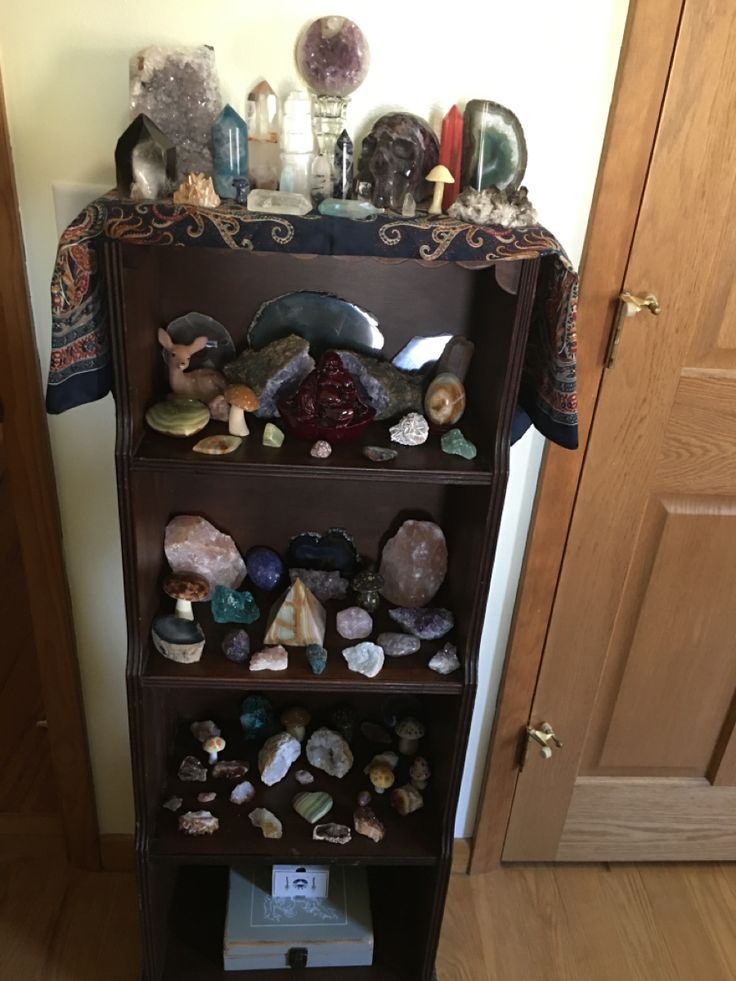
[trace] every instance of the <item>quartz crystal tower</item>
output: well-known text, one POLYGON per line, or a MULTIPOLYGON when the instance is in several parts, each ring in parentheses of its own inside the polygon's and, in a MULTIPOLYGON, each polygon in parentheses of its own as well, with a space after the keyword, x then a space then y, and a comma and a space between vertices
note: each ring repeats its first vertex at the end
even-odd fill
POLYGON ((310 197, 310 173, 314 144, 311 113, 311 101, 307 92, 293 90, 285 100, 281 128, 281 172, 279 187, 281 191, 298 193, 310 197))
POLYGON ((280 164, 278 138, 278 98, 268 82, 263 80, 248 94, 247 111, 247 121, 249 140, 249 172, 251 188, 256 189, 273 190, 277 188, 281 168, 280 164))

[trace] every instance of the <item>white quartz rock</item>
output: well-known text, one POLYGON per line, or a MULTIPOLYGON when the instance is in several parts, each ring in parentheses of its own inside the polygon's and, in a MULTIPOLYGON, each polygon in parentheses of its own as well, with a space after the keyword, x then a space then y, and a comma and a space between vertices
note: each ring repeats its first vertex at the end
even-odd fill
POLYGON ((301 754, 301 745, 298 740, 288 733, 282 732, 267 739, 258 755, 258 762, 261 778, 264 784, 270 787, 285 777, 290 767, 301 754))
POLYGON ((342 778, 348 773, 353 764, 353 756, 350 747, 344 738, 338 733, 325 727, 321 727, 312 734, 307 742, 306 751, 307 759, 311 765, 337 778, 342 778))
POLYGON ((384 663, 384 650, 378 645, 367 641, 345 649, 342 653, 350 670, 370 678, 375 677, 380 671, 384 663))

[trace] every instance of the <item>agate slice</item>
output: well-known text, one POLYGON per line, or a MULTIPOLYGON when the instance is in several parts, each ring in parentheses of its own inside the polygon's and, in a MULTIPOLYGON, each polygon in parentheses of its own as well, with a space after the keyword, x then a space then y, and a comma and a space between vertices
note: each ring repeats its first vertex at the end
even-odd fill
POLYGON ((208 408, 204 403, 195 400, 181 399, 167 399, 152 406, 147 410, 145 418, 149 427, 162 434, 178 437, 185 437, 193 435, 200 431, 209 423, 210 415, 208 408))
MULTIPOLYGON (((165 329, 175 344, 190 345, 198 336, 205 336, 208 340, 206 347, 201 351, 194 353, 191 357, 189 369, 210 368, 218 370, 235 358, 235 347, 230 333, 220 322, 209 316, 198 312, 192 311, 171 321, 165 329)), ((167 353, 163 348, 161 353, 165 363, 167 362, 167 353)))
POLYGON ((276 340, 295 334, 309 341, 312 351, 321 352, 337 346, 367 353, 380 352, 384 346, 384 336, 378 328, 378 320, 373 314, 352 302, 330 293, 311 291, 294 291, 264 302, 255 315, 248 330, 248 339, 250 347, 257 350, 276 340))
POLYGON ((527 162, 527 148, 522 127, 514 113, 498 103, 482 100, 472 100, 467 103, 464 115, 462 166, 462 189, 469 187, 479 190, 493 186, 500 190, 518 187, 523 179, 527 162))

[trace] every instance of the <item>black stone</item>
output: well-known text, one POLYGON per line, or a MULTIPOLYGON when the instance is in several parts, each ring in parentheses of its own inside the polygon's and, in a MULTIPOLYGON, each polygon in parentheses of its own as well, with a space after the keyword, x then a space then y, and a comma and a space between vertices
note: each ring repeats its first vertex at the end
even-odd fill
POLYGON ((175 186, 177 175, 176 146, 147 115, 140 113, 118 139, 115 151, 116 179, 118 193, 121 198, 130 198, 134 179, 132 162, 134 150, 140 146, 150 161, 158 165, 160 172, 160 186, 165 197, 169 188, 175 186))
POLYGON ((335 148, 334 167, 335 174, 334 197, 345 199, 350 197, 353 181, 353 143, 346 130, 343 130, 336 142, 335 148))
POLYGON ((323 535, 309 532, 301 533, 290 540, 286 555, 286 563, 289 568, 302 568, 329 571, 335 570, 350 579, 358 567, 359 559, 357 551, 351 537, 342 529, 331 529, 323 535))

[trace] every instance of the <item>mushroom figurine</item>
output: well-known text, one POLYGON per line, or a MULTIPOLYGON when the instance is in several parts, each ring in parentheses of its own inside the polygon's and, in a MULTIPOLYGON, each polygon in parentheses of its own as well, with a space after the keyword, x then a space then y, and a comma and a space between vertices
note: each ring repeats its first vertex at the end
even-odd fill
POLYGON ((297 706, 285 710, 281 713, 280 720, 286 731, 300 742, 304 741, 307 726, 311 720, 311 715, 305 708, 297 706))
POLYGON ((196 572, 179 572, 167 576, 163 583, 163 590, 170 597, 176 599, 176 616, 193 622, 194 618, 192 603, 207 599, 211 591, 210 583, 206 578, 196 572))
POLYGON ((250 433, 245 418, 245 411, 252 412, 259 408, 259 399, 253 390, 247 386, 240 384, 231 384, 224 389, 223 396, 229 405, 228 428, 230 435, 244 437, 250 433))
POLYGON ((383 794, 385 790, 391 787, 395 781, 395 776, 392 768, 387 763, 375 762, 370 767, 368 773, 371 782, 377 794, 383 794))
POLYGON ((427 181, 434 184, 433 196, 427 213, 435 215, 442 214, 442 202, 444 191, 444 185, 455 183, 455 179, 447 168, 443 164, 438 164, 426 176, 427 181))
POLYGON ((224 750, 227 742, 220 736, 214 736, 207 740, 203 745, 204 751, 208 753, 209 761, 210 765, 217 763, 218 753, 224 750))
POLYGON ((411 716, 399 721, 394 730, 399 737, 399 752, 404 755, 413 755, 417 752, 419 740, 425 735, 425 727, 421 722, 411 716))
POLYGON ((422 791, 426 789, 429 780, 431 776, 431 770, 427 761, 423 756, 416 756, 412 762, 409 770, 410 780, 414 787, 418 790, 422 791))

